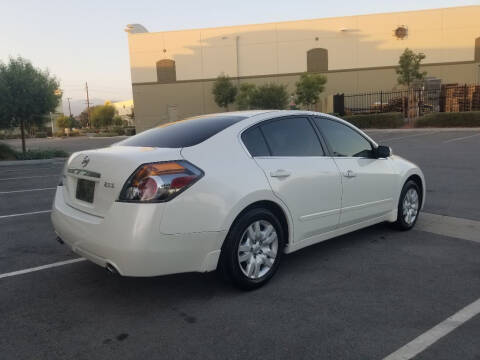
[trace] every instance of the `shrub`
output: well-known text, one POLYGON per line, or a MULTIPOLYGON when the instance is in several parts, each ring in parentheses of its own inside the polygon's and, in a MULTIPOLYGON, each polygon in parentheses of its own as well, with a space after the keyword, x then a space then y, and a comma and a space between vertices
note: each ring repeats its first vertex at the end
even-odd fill
POLYGON ((470 112, 452 112, 434 113, 428 114, 424 116, 417 119, 415 123, 415 127, 480 127, 480 111, 474 111, 470 112))
POLYGON ((35 134, 35 138, 46 138, 47 136, 47 132, 36 132, 35 134))
POLYGON ((64 130, 59 130, 55 132, 54 135, 56 137, 64 137, 65 135, 64 130))
POLYGON ((123 127, 119 126, 115 126, 113 129, 113 133, 114 132, 118 135, 124 135, 125 133, 125 131, 123 127))
POLYGON ((96 137, 112 137, 117 136, 119 135, 115 132, 99 132, 94 135, 96 137))
POLYGON ((15 160, 16 158, 16 151, 7 145, 2 143, 0 143, 0 160, 15 160))
POLYGON ((212 92, 214 96, 214 100, 217 105, 224 108, 228 111, 228 105, 234 102, 237 92, 237 88, 233 84, 229 77, 224 75, 218 76, 213 85, 212 92))
POLYGON ((20 160, 26 160, 43 159, 47 159, 59 157, 68 157, 69 155, 68 153, 62 150, 56 149, 49 149, 45 150, 27 150, 24 154, 22 153, 17 153, 17 159, 20 160))
POLYGON ((405 122, 402 113, 396 112, 391 113, 381 113, 367 114, 344 116, 343 119, 360 128, 399 128, 404 126, 405 122))
POLYGON ((125 133, 125 135, 130 136, 136 135, 136 129, 133 127, 128 127, 124 129, 125 133))
POLYGON ((62 150, 55 149, 39 150, 28 150, 24 153, 17 151, 5 144, 0 143, 0 160, 25 160, 42 159, 46 159, 58 157, 68 157, 69 155, 68 153, 62 150))
POLYGON ((300 79, 296 84, 296 102, 310 109, 314 105, 318 102, 320 94, 323 92, 327 79, 324 75, 312 73, 303 73, 300 78, 300 79))
POLYGON ((255 96, 256 86, 255 84, 247 83, 242 83, 239 88, 239 90, 235 100, 237 104, 238 108, 238 110, 246 110, 250 109, 253 97, 255 96))
POLYGON ((283 109, 287 108, 289 95, 286 89, 286 85, 271 83, 263 85, 257 87, 252 95, 250 107, 258 109, 283 109))

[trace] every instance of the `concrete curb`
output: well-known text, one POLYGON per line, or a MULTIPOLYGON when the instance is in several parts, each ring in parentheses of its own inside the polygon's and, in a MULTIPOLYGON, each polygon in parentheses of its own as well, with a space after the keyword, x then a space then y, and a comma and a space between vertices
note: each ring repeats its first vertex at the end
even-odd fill
POLYGON ((371 131, 382 132, 396 132, 400 133, 405 132, 418 132, 425 131, 446 132, 450 132, 454 131, 463 132, 471 132, 480 131, 480 127, 455 127, 443 128, 445 127, 440 128, 427 127, 423 128, 418 128, 396 129, 387 129, 389 128, 384 129, 372 128, 362 129, 362 131, 367 132, 371 131))
POLYGON ((68 158, 53 158, 49 159, 27 160, 0 161, 0 167, 3 166, 10 166, 15 165, 13 166, 24 165, 28 165, 49 164, 63 164, 66 160, 68 158))

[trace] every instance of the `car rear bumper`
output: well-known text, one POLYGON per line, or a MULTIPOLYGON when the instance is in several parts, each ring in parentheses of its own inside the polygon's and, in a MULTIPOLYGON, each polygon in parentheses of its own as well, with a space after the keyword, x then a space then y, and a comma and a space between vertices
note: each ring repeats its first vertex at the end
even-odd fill
POLYGON ((74 252, 103 267, 112 266, 122 275, 129 276, 153 276, 184 272, 203 272, 215 270, 219 258, 221 245, 226 235, 226 231, 170 234, 162 234, 160 226, 165 204, 138 204, 114 202, 104 218, 91 215, 73 208, 65 203, 62 188, 58 186, 53 206, 51 217, 54 228, 59 237, 72 248, 74 252))

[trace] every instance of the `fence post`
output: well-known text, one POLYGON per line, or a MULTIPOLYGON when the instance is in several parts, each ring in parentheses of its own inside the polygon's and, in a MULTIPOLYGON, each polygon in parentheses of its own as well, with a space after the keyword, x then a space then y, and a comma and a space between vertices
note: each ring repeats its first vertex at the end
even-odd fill
POLYGON ((380 113, 383 113, 383 91, 380 91, 380 113))

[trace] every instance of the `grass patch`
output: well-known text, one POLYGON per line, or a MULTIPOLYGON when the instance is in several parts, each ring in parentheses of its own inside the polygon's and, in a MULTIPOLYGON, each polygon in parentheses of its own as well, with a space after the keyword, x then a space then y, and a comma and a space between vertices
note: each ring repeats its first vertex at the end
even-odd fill
POLYGON ((405 122, 402 113, 398 112, 392 112, 390 113, 384 113, 364 114, 344 116, 343 119, 360 128, 366 129, 371 128, 385 129, 396 128, 400 128, 404 126, 405 122))
POLYGON ((5 144, 0 143, 0 160, 28 160, 45 159, 49 159, 59 157, 68 157, 69 155, 68 153, 62 150, 57 149, 37 150, 27 150, 25 154, 21 152, 15 150, 9 146, 5 144))
POLYGON ((414 126, 419 128, 426 127, 480 127, 480 111, 474 111, 470 112, 453 112, 433 113, 425 115, 417 119, 414 126))

